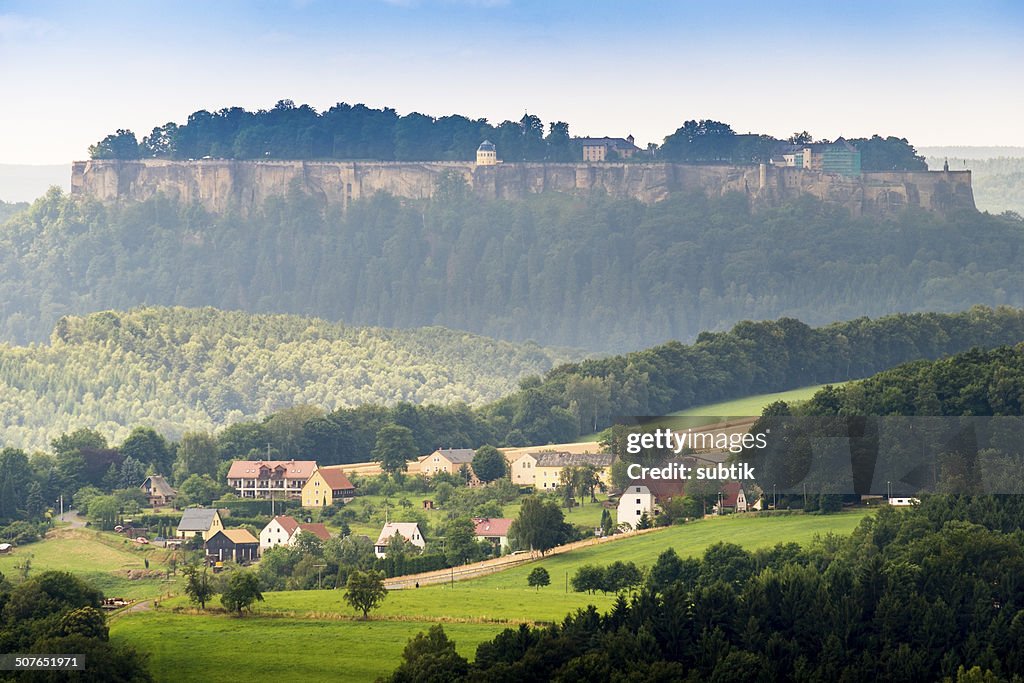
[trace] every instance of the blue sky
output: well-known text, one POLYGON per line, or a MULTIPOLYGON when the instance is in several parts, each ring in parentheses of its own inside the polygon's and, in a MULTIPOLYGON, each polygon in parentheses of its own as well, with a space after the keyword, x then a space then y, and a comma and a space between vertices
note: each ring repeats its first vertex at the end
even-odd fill
POLYGON ((782 137, 806 128, 816 137, 900 135, 917 145, 1024 145, 1024 2, 762 2, 458 0, 299 0, 275 2, 117 2, 0 0, 0 163, 62 163, 86 157, 87 146, 117 128, 130 128, 140 136, 168 120, 183 122, 191 111, 232 106, 267 108, 283 97, 324 109, 339 101, 439 115, 457 113, 498 122, 532 112, 546 121, 566 120, 576 135, 634 135, 640 143, 658 142, 690 118, 713 118, 730 123, 738 132, 757 131, 782 137))

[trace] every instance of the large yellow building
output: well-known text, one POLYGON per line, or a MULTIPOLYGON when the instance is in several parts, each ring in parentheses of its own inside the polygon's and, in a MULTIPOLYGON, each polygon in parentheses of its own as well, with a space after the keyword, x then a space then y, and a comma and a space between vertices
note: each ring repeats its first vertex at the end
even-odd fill
POLYGON ((337 466, 329 466, 318 469, 311 475, 302 488, 301 499, 303 507, 327 507, 337 502, 355 495, 355 488, 341 467, 337 466))
POLYGON ((513 482, 523 485, 532 484, 537 490, 554 490, 560 486, 562 471, 567 467, 580 467, 586 465, 592 465, 598 469, 601 481, 607 486, 611 484, 611 467, 614 456, 605 453, 591 454, 592 453, 540 452, 527 454, 518 458, 512 465, 513 482), (521 482, 515 481, 518 473, 521 482))

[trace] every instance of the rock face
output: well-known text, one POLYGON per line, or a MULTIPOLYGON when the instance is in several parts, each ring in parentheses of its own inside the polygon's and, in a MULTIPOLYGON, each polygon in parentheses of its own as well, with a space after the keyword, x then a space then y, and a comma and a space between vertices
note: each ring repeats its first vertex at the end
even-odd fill
POLYGON ((403 198, 421 199, 431 197, 446 174, 461 176, 476 195, 483 198, 514 199, 541 192, 589 193, 602 192, 617 198, 633 198, 646 203, 658 202, 674 193, 701 192, 715 197, 738 191, 756 206, 772 206, 805 194, 846 208, 854 215, 887 215, 913 206, 940 213, 961 209, 975 209, 970 171, 864 173, 857 178, 804 169, 767 166, 688 165, 664 163, 584 163, 574 164, 510 163, 479 167, 470 162, 342 162, 205 160, 175 161, 153 159, 134 161, 102 160, 74 162, 72 172, 72 193, 105 201, 144 200, 161 193, 218 213, 233 209, 244 214, 259 208, 267 198, 298 190, 326 202, 347 206, 350 201, 384 192, 403 198))

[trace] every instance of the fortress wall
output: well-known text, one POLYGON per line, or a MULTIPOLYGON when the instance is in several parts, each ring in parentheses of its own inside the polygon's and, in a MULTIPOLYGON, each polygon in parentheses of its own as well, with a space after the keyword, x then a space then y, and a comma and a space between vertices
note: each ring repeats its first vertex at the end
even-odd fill
POLYGON ((937 212, 974 208, 970 171, 865 173, 855 178, 795 168, 655 163, 589 163, 567 164, 521 163, 478 166, 470 162, 333 162, 217 160, 175 161, 151 159, 134 161, 96 160, 73 163, 72 194, 93 197, 102 201, 145 200, 159 193, 188 202, 197 202, 214 213, 232 209, 247 213, 262 206, 269 197, 283 195, 293 189, 306 193, 325 203, 346 204, 382 191, 402 198, 425 199, 432 196, 443 173, 458 173, 480 198, 516 199, 542 192, 588 193, 601 192, 617 198, 633 198, 646 203, 661 201, 674 193, 699 191, 714 197, 734 192, 747 196, 753 204, 771 206, 806 194, 845 207, 854 214, 885 214, 915 206, 937 212))

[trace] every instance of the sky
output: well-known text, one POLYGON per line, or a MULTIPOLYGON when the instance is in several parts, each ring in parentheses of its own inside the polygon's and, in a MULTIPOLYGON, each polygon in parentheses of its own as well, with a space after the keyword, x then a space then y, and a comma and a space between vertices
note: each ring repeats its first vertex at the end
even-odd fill
POLYGON ((639 145, 663 140, 687 120, 709 118, 729 123, 737 132, 759 132, 782 138, 806 129, 816 138, 897 135, 920 147, 944 145, 1024 145, 1024 2, 978 0, 970 2, 849 0, 842 2, 639 0, 307 0, 194 2, 190 0, 121 2, 0 0, 0 164, 61 164, 87 157, 87 147, 120 127, 133 130, 139 138, 168 121, 183 123, 192 111, 238 106, 256 111, 285 98, 323 110, 340 101, 440 116, 455 113, 499 123, 531 112, 546 122, 566 120, 573 135, 635 136, 639 145))

